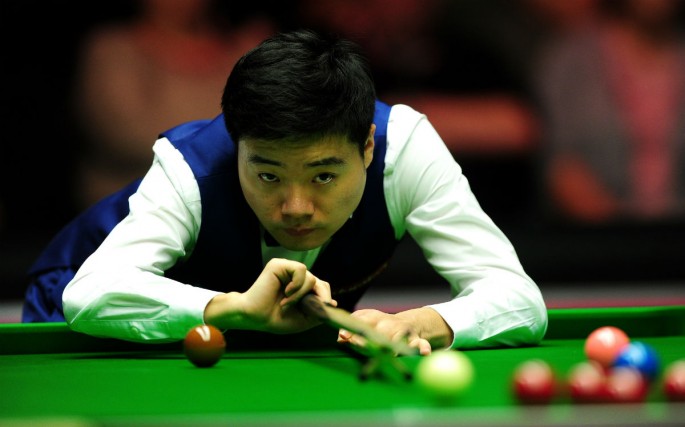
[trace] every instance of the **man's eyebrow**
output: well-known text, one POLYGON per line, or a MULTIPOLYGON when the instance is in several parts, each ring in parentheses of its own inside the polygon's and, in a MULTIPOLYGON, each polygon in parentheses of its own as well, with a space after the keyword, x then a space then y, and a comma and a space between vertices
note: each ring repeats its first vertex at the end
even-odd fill
MULTIPOLYGON (((304 164, 307 167, 313 167, 335 165, 343 165, 347 162, 344 159, 333 156, 324 158, 304 164)), ((276 166, 284 166, 281 162, 263 157, 259 155, 253 154, 248 157, 248 162, 258 164, 266 164, 276 166)))
POLYGON ((338 157, 332 156, 330 157, 329 157, 314 161, 306 164, 305 166, 310 167, 324 166, 335 165, 343 165, 347 162, 343 159, 338 157))
POLYGON ((254 154, 250 155, 249 154, 247 161, 250 163, 263 164, 267 164, 277 166, 282 166, 282 163, 277 161, 262 157, 262 156, 254 154))

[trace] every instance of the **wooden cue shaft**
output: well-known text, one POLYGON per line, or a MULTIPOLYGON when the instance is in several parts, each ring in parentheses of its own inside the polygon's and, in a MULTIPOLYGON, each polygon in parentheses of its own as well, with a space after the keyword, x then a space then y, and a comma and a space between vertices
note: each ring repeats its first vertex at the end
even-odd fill
POLYGON ((389 349, 400 355, 414 355, 418 354, 418 350, 409 346, 405 343, 392 341, 366 323, 354 317, 346 310, 325 304, 320 298, 313 294, 309 294, 302 298, 300 305, 305 313, 320 320, 324 323, 337 328, 344 329, 352 333, 364 336, 369 342, 382 348, 389 349))

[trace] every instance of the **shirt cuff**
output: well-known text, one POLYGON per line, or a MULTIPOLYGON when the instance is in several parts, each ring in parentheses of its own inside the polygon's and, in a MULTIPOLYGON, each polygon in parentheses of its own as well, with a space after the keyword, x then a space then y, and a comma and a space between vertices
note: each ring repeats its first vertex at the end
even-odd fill
POLYGON ((480 348, 502 346, 532 345, 540 342, 545 334, 547 326, 547 313, 545 308, 532 304, 505 304, 492 306, 489 311, 483 309, 483 303, 478 301, 472 296, 456 297, 451 301, 428 306, 440 314, 453 332, 454 338, 450 348, 480 348))
POLYGON ((187 285, 185 291, 178 292, 174 297, 178 303, 168 312, 174 316, 169 319, 170 329, 167 331, 171 339, 183 339, 189 330, 195 326, 204 324, 204 312, 207 305, 216 295, 221 294, 220 292, 187 285))

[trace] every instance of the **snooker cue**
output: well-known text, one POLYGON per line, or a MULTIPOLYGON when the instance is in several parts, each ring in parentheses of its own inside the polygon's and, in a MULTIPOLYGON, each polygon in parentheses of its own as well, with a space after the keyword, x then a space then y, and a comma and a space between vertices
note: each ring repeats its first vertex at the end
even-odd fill
POLYGON ((390 351, 397 355, 418 355, 418 349, 410 347, 406 343, 393 341, 377 331, 368 324, 354 317, 346 310, 332 306, 323 302, 320 298, 313 294, 308 294, 302 298, 300 305, 301 309, 308 315, 316 318, 320 320, 324 323, 335 328, 344 329, 352 333, 363 336, 367 341, 367 350, 374 351, 373 347, 377 347, 381 352, 386 352, 390 351))

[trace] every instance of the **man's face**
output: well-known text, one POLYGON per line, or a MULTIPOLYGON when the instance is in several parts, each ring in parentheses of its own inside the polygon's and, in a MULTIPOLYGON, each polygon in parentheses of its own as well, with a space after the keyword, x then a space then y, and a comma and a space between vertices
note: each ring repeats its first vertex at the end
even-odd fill
POLYGON ((364 150, 364 157, 360 156, 357 146, 340 137, 327 137, 314 142, 300 143, 282 143, 247 139, 239 141, 238 160, 240 183, 246 200, 266 230, 285 248, 299 251, 312 249, 322 245, 343 226, 360 202, 366 184, 366 170, 373 157, 373 135, 376 128, 372 125, 364 150))

